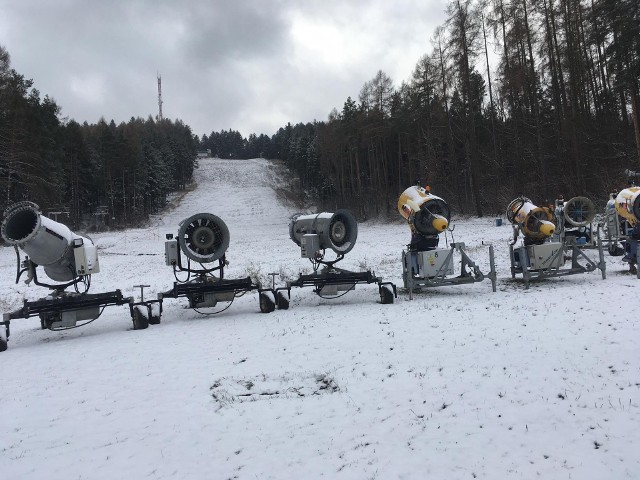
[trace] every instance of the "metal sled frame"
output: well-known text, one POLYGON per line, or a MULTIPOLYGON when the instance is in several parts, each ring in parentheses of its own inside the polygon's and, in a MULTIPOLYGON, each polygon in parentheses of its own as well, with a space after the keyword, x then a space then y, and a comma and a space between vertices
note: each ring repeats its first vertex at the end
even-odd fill
POLYGON ((606 243, 608 253, 612 256, 622 256, 624 249, 620 244, 625 240, 625 235, 622 233, 617 213, 615 211, 611 212, 606 212, 603 217, 598 223, 598 229, 602 228, 604 236, 603 243, 606 243), (618 250, 622 250, 618 255, 618 250))
POLYGON ((282 287, 275 289, 277 301, 280 301, 283 291, 287 291, 289 299, 291 287, 303 287, 310 286, 314 287, 314 292, 323 298, 336 298, 338 297, 323 297, 321 292, 324 287, 334 285, 353 285, 352 290, 356 284, 368 284, 377 283, 380 297, 382 304, 392 304, 397 296, 397 290, 395 285, 391 282, 384 282, 373 274, 370 270, 362 272, 354 272, 334 267, 334 264, 343 258, 340 254, 336 260, 328 262, 316 262, 325 266, 319 272, 315 263, 314 274, 300 274, 297 280, 288 282, 286 287, 282 287))
MULTIPOLYGON (((0 337, 0 351, 6 349, 6 343, 10 335, 10 322, 15 319, 22 318, 28 318, 35 315, 58 314, 98 307, 104 307, 112 305, 120 305, 129 304, 134 300, 130 297, 123 297, 120 290, 96 294, 87 294, 89 293, 63 295, 56 298, 48 298, 32 301, 25 300, 22 308, 13 312, 3 314, 3 320, 0 324, 5 326, 5 338, 0 337)), ((44 321, 41 318, 41 325, 43 329, 47 328, 44 321)), ((88 320, 87 323, 94 320, 88 320)))
MULTIPOLYGON (((601 270, 602 279, 606 279, 606 267, 600 235, 600 225, 596 228, 597 242, 597 247, 599 259, 597 263, 590 258, 580 246, 575 244, 568 238, 564 238, 562 245, 549 261, 550 267, 542 269, 536 270, 516 266, 514 253, 517 250, 529 257, 525 246, 514 248, 514 243, 509 243, 509 248, 511 264, 511 272, 512 278, 516 278, 516 274, 522 274, 526 289, 529 289, 529 284, 532 279, 543 278, 551 278, 585 273, 594 271, 597 269, 601 270), (571 267, 567 268, 559 267, 552 267, 561 257, 571 251, 571 267), (586 262, 584 265, 578 261, 582 259, 586 262)), ((514 238, 518 235, 516 231, 514 238)))
POLYGON ((556 229, 554 233, 551 237, 551 241, 565 243, 566 243, 565 238, 575 237, 579 238, 579 236, 572 234, 577 230, 579 231, 582 227, 590 232, 589 239, 587 242, 580 244, 576 243, 576 247, 583 249, 593 249, 598 248, 599 241, 598 243, 596 235, 594 235, 595 229, 600 228, 600 224, 596 221, 594 229, 594 221, 592 220, 584 225, 574 225, 567 221, 564 213, 558 213, 558 204, 556 200, 556 207, 554 219, 554 223, 556 224, 556 229))
MULTIPOLYGON (((622 230, 626 230, 628 223, 625 219, 624 222, 625 227, 621 229, 617 214, 614 212, 607 212, 604 217, 604 220, 598 224, 598 229, 602 228, 605 239, 601 242, 606 244, 607 250, 610 255, 614 257, 620 257, 624 255, 624 243, 630 240, 629 236, 624 234, 622 230)), ((640 280, 640 269, 637 269, 636 276, 640 280)))
POLYGON ((575 243, 576 247, 583 249, 597 249, 599 243, 595 234, 594 236, 594 231, 600 227, 597 223, 594 229, 594 224, 592 221, 588 226, 578 227, 569 227, 567 228, 565 223, 561 223, 551 239, 554 241, 562 243, 567 243, 567 239, 576 237, 570 234, 576 229, 583 228, 590 230, 590 240, 582 244, 575 243))
POLYGON ((467 254, 465 250, 465 244, 462 242, 455 242, 451 244, 448 254, 441 266, 433 277, 422 277, 414 278, 410 273, 411 269, 410 262, 410 251, 403 250, 402 255, 403 277, 404 287, 408 289, 411 297, 414 290, 452 285, 466 284, 480 282, 487 278, 491 279, 492 287, 492 291, 496 293, 496 286, 497 276, 495 268, 494 247, 489 245, 490 272, 486 275, 481 272, 479 268, 475 263, 467 254), (445 272, 445 266, 448 265, 455 251, 458 251, 461 257, 461 272, 459 276, 453 277, 446 277, 445 272))
MULTIPOLYGON (((210 268, 193 269, 189 266, 185 268, 181 262, 181 253, 179 253, 177 265, 174 265, 174 271, 188 272, 196 274, 196 278, 191 281, 181 282, 176 280, 171 290, 158 294, 158 299, 138 302, 132 305, 132 317, 134 313, 134 306, 146 307, 151 324, 160 323, 160 317, 155 317, 151 315, 152 303, 160 303, 160 314, 162 310, 162 303, 164 298, 173 298, 186 297, 193 303, 201 302, 205 294, 218 294, 233 293, 234 297, 253 290, 258 290, 260 311, 264 313, 272 312, 276 306, 275 298, 276 294, 273 288, 264 288, 258 283, 254 283, 250 277, 239 279, 224 279, 224 267, 226 263, 226 259, 224 255, 218 260, 218 266, 210 268), (209 282, 207 275, 215 271, 219 273, 220 278, 209 282), (266 293, 271 291, 272 297, 266 293)), ((283 309, 288 307, 288 303, 281 302, 277 305, 283 309)))
POLYGON ((197 302, 199 297, 211 293, 233 293, 234 296, 248 291, 257 290, 261 293, 264 291, 269 291, 272 289, 262 289, 259 284, 254 284, 251 279, 248 277, 243 279, 221 279, 214 282, 196 281, 185 283, 174 282, 174 286, 171 290, 161 293, 158 297, 160 301, 166 298, 175 298, 184 297, 197 302))

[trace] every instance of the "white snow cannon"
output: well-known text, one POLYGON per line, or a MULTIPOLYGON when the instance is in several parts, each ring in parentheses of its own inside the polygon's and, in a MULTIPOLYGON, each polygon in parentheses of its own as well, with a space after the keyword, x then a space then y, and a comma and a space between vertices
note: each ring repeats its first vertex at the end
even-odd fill
POLYGON ((16 249, 18 265, 17 284, 23 273, 27 274, 26 282, 51 289, 52 293, 46 297, 35 301, 24 301, 23 307, 16 311, 4 314, 0 325, 5 325, 5 335, 0 334, 0 351, 6 350, 11 320, 39 315, 42 329, 59 330, 78 327, 89 323, 98 318, 106 306, 130 304, 131 298, 123 297, 120 290, 96 294, 87 294, 91 284, 91 275, 100 271, 96 246, 88 237, 75 234, 66 226, 43 216, 35 203, 24 201, 10 206, 5 210, 1 230, 1 237, 16 249), (40 265, 51 280, 64 283, 44 283, 38 279, 37 269, 40 265), (19 248, 27 254, 25 261, 21 261, 19 248), (74 292, 66 292, 65 288, 74 286, 74 292))
MULTIPOLYGON (((166 266, 172 266, 176 280, 171 290, 158 294, 157 300, 143 300, 133 304, 134 313, 140 321, 155 324, 160 323, 163 298, 187 297, 189 307, 201 313, 215 314, 224 311, 236 298, 251 290, 259 290, 260 312, 267 313, 273 311, 276 305, 276 295, 274 289, 264 288, 249 277, 238 279, 226 279, 223 270, 227 264, 226 254, 230 241, 229 229, 222 219, 212 213, 197 213, 180 222, 176 238, 171 234, 166 234, 165 255, 166 266), (221 302, 230 302, 227 306, 217 311, 199 311, 203 309, 216 307, 221 302), (183 281, 178 278, 177 272, 186 272, 187 276, 183 281), (186 265, 183 261, 182 254, 187 258, 186 265), (196 266, 192 266, 192 262, 196 262, 196 266), (214 267, 206 265, 213 263, 214 267)), ((283 309, 288 308, 288 300, 278 298, 277 307, 283 309)))
POLYGON ((592 223, 596 213, 595 206, 589 198, 581 196, 577 196, 565 201, 561 198, 555 201, 556 208, 555 213, 556 217, 561 217, 565 227, 585 227, 592 223))
POLYGON ((32 263, 42 267, 49 278, 59 282, 67 282, 79 277, 99 272, 97 249, 89 238, 75 234, 66 226, 41 215, 37 204, 30 202, 19 202, 5 209, 1 230, 2 238, 8 243, 21 248, 29 257, 32 263))
POLYGON ((339 210, 334 213, 323 212, 318 214, 304 215, 300 214, 294 215, 291 219, 289 227, 290 238, 301 248, 302 258, 314 258, 319 251, 329 248, 337 254, 343 255, 349 252, 354 247, 358 233, 357 222, 354 216, 347 210, 339 210))
POLYGON ((557 227, 552 238, 554 241, 559 240, 568 242, 573 241, 578 246, 582 248, 592 248, 597 247, 596 242, 596 234, 593 223, 596 213, 595 205, 589 198, 581 196, 577 196, 566 201, 561 197, 555 201, 555 209, 554 214, 557 227))
POLYGON ((334 212, 324 212, 313 214, 297 214, 291 217, 289 228, 290 239, 301 248, 301 257, 309 259, 313 266, 314 274, 300 274, 297 280, 287 282, 287 286, 275 289, 277 301, 284 298, 283 292, 286 291, 289 299, 291 287, 301 287, 310 286, 314 287, 314 292, 319 296, 330 299, 339 297, 354 289, 356 284, 378 283, 381 304, 387 304, 392 303, 397 295, 395 285, 390 282, 383 282, 369 270, 364 272, 354 272, 334 267, 336 263, 343 259, 345 255, 353 249, 358 235, 358 227, 356 219, 350 211, 341 209, 334 212), (336 254, 336 258, 332 260, 325 260, 325 252, 328 248, 336 254))
POLYGON ((201 213, 192 216, 180 222, 177 239, 179 244, 180 250, 190 259, 200 263, 210 263, 223 257, 229 245, 230 239, 230 235, 227 225, 218 217, 209 213, 201 213))

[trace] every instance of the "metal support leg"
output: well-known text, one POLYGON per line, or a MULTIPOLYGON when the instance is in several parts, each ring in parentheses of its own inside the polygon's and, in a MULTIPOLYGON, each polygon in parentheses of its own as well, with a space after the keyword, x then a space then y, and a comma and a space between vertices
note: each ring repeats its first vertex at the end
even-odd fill
POLYGON ((488 276, 490 278, 492 285, 492 292, 496 292, 497 275, 495 267, 495 260, 494 249, 493 245, 490 245, 489 249, 490 267, 490 272, 488 276))
POLYGON ((598 267, 601 271, 602 275, 602 279, 606 279, 606 264, 604 259, 604 255, 603 251, 601 238, 600 233, 601 226, 602 225, 598 224, 596 232, 597 236, 597 242, 599 254, 599 260, 598 267))
POLYGON ((142 285, 134 285, 134 288, 140 288, 141 302, 141 303, 144 302, 144 288, 146 287, 150 287, 150 285, 144 285, 140 284, 142 285))

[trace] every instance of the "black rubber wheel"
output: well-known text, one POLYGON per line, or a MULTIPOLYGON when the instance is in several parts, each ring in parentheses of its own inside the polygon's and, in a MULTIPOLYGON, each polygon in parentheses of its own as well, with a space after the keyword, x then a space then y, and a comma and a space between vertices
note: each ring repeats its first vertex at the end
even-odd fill
POLYGON ((394 293, 392 288, 388 286, 382 286, 380 287, 380 291, 381 303, 384 304, 393 304, 394 302, 394 293))
POLYGON ((157 325, 161 323, 161 319, 160 316, 151 316, 148 321, 149 325, 157 325))
POLYGON ((282 291, 278 291, 276 295, 276 300, 277 308, 283 310, 287 310, 289 307, 289 300, 284 294, 282 291))
POLYGON ((272 298, 268 294, 264 293, 260 293, 259 297, 260 307, 260 311, 263 313, 269 313, 274 311, 275 309, 275 304, 272 298))
POLYGON ((139 309, 135 308, 133 310, 133 324, 134 330, 139 330, 148 328, 149 324, 149 319, 142 314, 139 309))
POLYGON ((610 243, 608 247, 608 251, 611 256, 620 256, 624 255, 624 248, 618 244, 616 243, 610 243))
POLYGON ((1 338, 0 339, 0 352, 2 352, 6 351, 8 347, 8 343, 5 339, 1 338))

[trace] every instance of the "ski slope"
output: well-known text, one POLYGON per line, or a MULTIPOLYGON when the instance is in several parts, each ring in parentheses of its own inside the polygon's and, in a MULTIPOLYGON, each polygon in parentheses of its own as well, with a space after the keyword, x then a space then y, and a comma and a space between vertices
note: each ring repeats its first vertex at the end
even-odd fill
MULTIPOLYGON (((306 478, 355 479, 635 479, 640 478, 640 324, 638 320, 640 281, 624 272, 625 265, 607 255, 607 280, 597 272, 535 282, 529 290, 509 277, 509 226, 496 227, 493 219, 453 219, 455 240, 466 242, 469 255, 487 272, 489 243, 495 245, 499 291, 493 293, 489 282, 439 288, 413 296, 401 291, 394 305, 380 305, 376 285, 358 285, 354 291, 334 301, 318 298, 310 288, 292 290, 290 310, 260 314, 256 291, 245 294, 221 315, 205 316, 186 308, 187 299, 165 299, 161 324, 134 332, 127 307, 108 307, 97 321, 85 327, 64 332, 41 331, 38 318, 14 320, 8 350, 0 354, 2 377, 0 392, 0 459, 2 479, 295 479, 306 478)), ((231 237, 226 278, 250 276, 268 285, 272 271, 279 285, 311 267, 288 236, 288 221, 297 208, 280 201, 272 186, 277 183, 276 166, 261 158, 247 161, 204 159, 195 175, 198 187, 177 199, 146 228, 91 235, 100 251, 101 273, 93 275, 92 294, 120 288, 125 295, 140 296, 134 285, 147 284, 145 296, 152 296, 173 286, 172 270, 164 265, 164 234, 177 232, 179 222, 197 212, 212 212, 227 222, 231 237)), ((410 235, 400 216, 397 222, 361 222, 356 246, 339 265, 352 270, 373 269, 377 276, 401 286, 400 254, 410 235)), ((11 247, 0 249, 1 308, 6 313, 46 294, 42 287, 15 285, 15 254, 11 247)))

